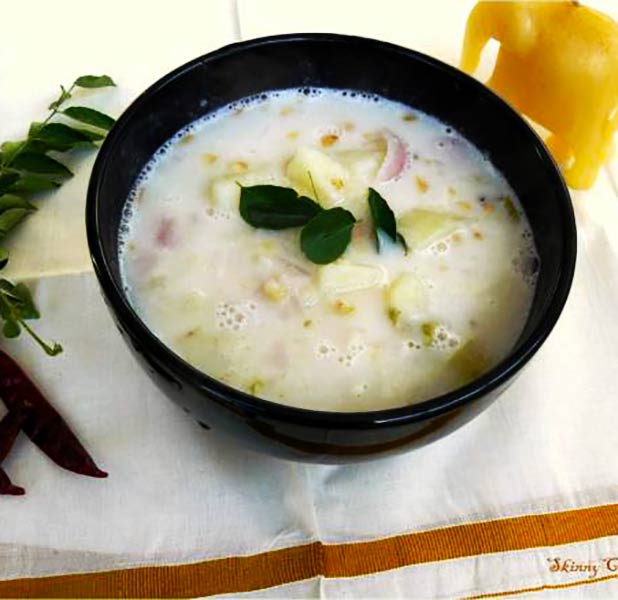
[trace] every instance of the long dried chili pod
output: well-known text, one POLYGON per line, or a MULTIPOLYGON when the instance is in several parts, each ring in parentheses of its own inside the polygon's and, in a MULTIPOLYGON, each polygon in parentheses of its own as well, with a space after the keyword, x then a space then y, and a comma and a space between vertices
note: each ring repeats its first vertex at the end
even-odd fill
POLYGON ((0 466, 0 495, 24 495, 25 493, 24 488, 14 485, 4 470, 0 466))
MULTIPOLYGON (((22 411, 9 411, 0 421, 0 464, 8 455, 11 450, 20 431, 21 426, 25 419, 26 414, 22 411)), ((26 490, 13 484, 7 474, 0 465, 0 495, 23 495, 26 490)))
POLYGON ((54 462, 67 470, 83 475, 100 478, 107 477, 107 473, 99 469, 91 457, 61 416, 52 406, 15 361, 0 349, 0 396, 10 411, 24 411, 26 416, 21 428, 28 437, 54 462))
POLYGON ((0 464, 8 455, 13 446, 21 428, 21 426, 25 419, 26 415, 25 411, 21 410, 14 410, 8 412, 0 421, 0 464))

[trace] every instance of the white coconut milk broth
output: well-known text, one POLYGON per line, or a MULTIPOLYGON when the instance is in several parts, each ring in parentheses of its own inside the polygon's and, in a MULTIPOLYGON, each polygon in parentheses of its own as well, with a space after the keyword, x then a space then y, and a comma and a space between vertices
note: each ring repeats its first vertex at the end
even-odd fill
POLYGON ((180 133, 159 152, 145 170, 127 204, 121 244, 123 278, 134 308, 149 328, 180 356, 211 376, 250 393, 283 404, 330 411, 374 410, 414 403, 455 388, 496 364, 509 352, 523 328, 533 296, 538 261, 526 218, 512 189, 480 152, 454 131, 428 115, 387 100, 337 91, 315 90, 308 95, 295 90, 226 108, 180 133), (294 188, 328 206, 340 205, 353 212, 357 220, 350 246, 338 261, 324 267, 311 263, 300 250, 298 229, 275 231, 252 228, 238 212, 239 182, 245 186, 268 183, 294 188), (408 254, 390 243, 377 252, 366 201, 367 187, 374 187, 388 202, 409 245, 408 254), (311 171, 319 197, 305 185, 304 171, 311 171))

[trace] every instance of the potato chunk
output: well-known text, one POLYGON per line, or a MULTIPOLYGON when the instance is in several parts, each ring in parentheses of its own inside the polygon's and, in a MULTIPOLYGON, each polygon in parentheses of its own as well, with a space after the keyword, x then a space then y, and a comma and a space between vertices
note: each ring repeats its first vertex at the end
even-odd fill
POLYGON ((347 263, 340 262, 326 265, 319 268, 319 284, 322 291, 329 296, 336 296, 352 292, 364 290, 383 285, 385 282, 385 273, 379 266, 347 263))
POLYGON ((345 201, 347 189, 350 183, 350 175, 344 166, 326 154, 310 147, 300 147, 289 162, 287 166, 287 176, 299 192, 312 198, 317 194, 316 200, 324 207, 329 208, 341 204, 345 201))
POLYGON ((422 281, 412 273, 404 273, 391 283, 386 293, 387 314, 395 326, 409 325, 415 323, 423 315, 427 308, 428 300, 427 291, 422 281))
POLYGON ((374 182, 379 169, 384 159, 384 152, 359 150, 350 150, 341 152, 336 155, 337 160, 347 168, 351 176, 364 184, 369 185, 374 182))
POLYGON ((462 226, 464 219, 456 214, 425 209, 414 209, 407 212, 399 218, 397 223, 398 231, 402 234, 410 248, 415 249, 422 249, 450 235, 462 226))

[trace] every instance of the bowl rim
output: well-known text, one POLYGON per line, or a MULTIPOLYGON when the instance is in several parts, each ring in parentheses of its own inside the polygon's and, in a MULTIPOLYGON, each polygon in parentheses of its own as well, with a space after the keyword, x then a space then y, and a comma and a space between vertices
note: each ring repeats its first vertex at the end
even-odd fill
POLYGON ((291 424, 330 429, 360 429, 371 430, 423 421, 450 412, 480 399, 505 384, 530 360, 552 331, 565 305, 573 279, 577 250, 577 236, 574 213, 568 189, 556 163, 540 138, 527 122, 504 100, 479 81, 456 68, 417 51, 387 42, 365 37, 328 33, 289 33, 258 38, 232 43, 187 62, 161 77, 138 96, 120 116, 100 148, 89 180, 86 208, 86 228, 90 255, 102 292, 119 321, 132 338, 140 340, 159 364, 168 365, 173 373, 203 391, 212 399, 234 407, 254 416, 291 424), (553 295, 537 325, 516 351, 509 354, 489 371, 464 386, 418 403, 394 408, 366 411, 342 412, 306 409, 277 403, 257 397, 222 383, 189 364, 166 345, 144 324, 132 307, 124 291, 112 275, 99 233, 99 192, 116 145, 122 141, 125 128, 141 110, 144 104, 162 88, 198 66, 271 44, 286 44, 296 42, 361 44, 367 47, 402 55, 412 60, 423 62, 453 78, 476 88, 477 92, 517 118, 531 145, 554 179, 563 219, 563 261, 553 295))

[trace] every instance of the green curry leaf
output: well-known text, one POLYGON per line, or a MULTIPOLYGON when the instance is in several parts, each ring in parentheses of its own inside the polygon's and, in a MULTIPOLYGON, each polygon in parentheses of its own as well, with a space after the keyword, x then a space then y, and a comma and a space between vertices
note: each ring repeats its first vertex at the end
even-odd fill
MULTIPOLYGON (((62 180, 72 176, 72 171, 55 156, 49 156, 48 152, 65 152, 75 149, 94 147, 94 143, 103 139, 107 130, 115 123, 114 119, 97 110, 79 106, 62 109, 63 104, 71 98, 74 87, 97 88, 116 85, 107 75, 97 76, 87 75, 77 78, 69 90, 61 85, 61 93, 49 106, 50 113, 45 120, 31 123, 26 140, 8 141, 0 144, 0 239, 4 238, 29 214, 36 209, 27 196, 59 188, 62 180), (64 123, 50 121, 59 113, 75 121, 86 124, 91 128, 72 127, 64 123)), ((7 337, 16 337, 24 329, 48 355, 52 356, 62 352, 62 347, 56 343, 49 344, 40 338, 26 321, 40 317, 28 288, 24 283, 14 284, 5 279, 0 279, 0 318, 3 322, 2 333, 7 337)), ((5 267, 9 259, 9 254, 5 247, 0 247, 0 270, 5 267)))
POLYGON ((113 118, 101 112, 90 108, 78 106, 73 106, 62 111, 62 113, 72 119, 101 129, 108 130, 114 125, 115 121, 113 118))
POLYGON ((394 213, 384 198, 373 188, 369 188, 368 197, 368 202, 372 219, 374 236, 378 253, 381 249, 380 232, 384 234, 394 243, 400 243, 407 254, 408 248, 404 238, 397 231, 396 221, 394 213))
POLYGON ((256 228, 281 229, 302 226, 308 222, 322 210, 320 206, 308 197, 298 195, 296 191, 290 188, 271 185, 257 185, 249 187, 241 187, 240 203, 239 207, 241 216, 246 222, 256 228))
POLYGON ((13 159, 11 166, 15 169, 38 174, 59 176, 60 177, 70 177, 74 174, 65 165, 43 153, 29 152, 22 152, 13 159))
POLYGON ((74 86, 85 88, 96 88, 107 87, 116 85, 112 79, 106 75, 98 76, 88 75, 78 77, 75 81, 74 86))
POLYGON ((301 249, 308 259, 317 264, 326 264, 334 261, 343 254, 350 242, 353 227, 356 221, 352 213, 340 207, 337 207, 321 211, 302 228, 300 239, 301 249))

